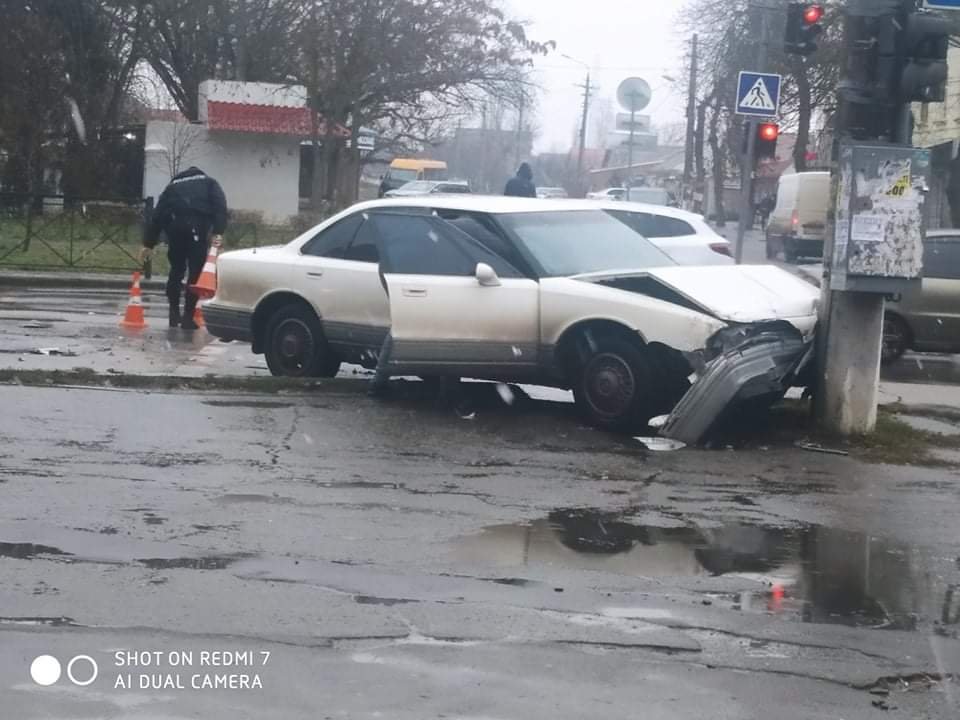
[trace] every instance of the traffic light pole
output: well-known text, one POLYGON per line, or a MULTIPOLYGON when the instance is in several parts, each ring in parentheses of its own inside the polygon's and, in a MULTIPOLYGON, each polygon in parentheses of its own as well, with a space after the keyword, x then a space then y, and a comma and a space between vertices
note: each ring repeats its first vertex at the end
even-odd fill
MULTIPOLYGON (((877 423, 885 300, 883 294, 832 290, 832 264, 839 197, 839 157, 834 151, 831 204, 826 231, 817 354, 820 373, 814 404, 814 412, 820 425, 829 432, 842 436, 865 434, 873 431, 877 423)), ((850 0, 844 29, 845 79, 851 87, 867 87, 872 81, 872 68, 856 56, 857 48, 870 47, 870 37, 865 31, 865 19, 885 11, 877 0, 850 0)), ((835 131, 837 148, 840 141, 851 137, 855 116, 853 99, 841 95, 841 104, 835 131)), ((892 140, 909 144, 910 106, 906 104, 898 115, 892 140)))
MULTIPOLYGON (((743 259, 744 241, 747 230, 752 228, 753 212, 753 204, 754 172, 756 163, 757 133, 758 122, 752 118, 747 118, 746 125, 748 132, 746 153, 743 159, 741 178, 741 195, 738 219, 738 227, 735 248, 735 259, 737 264, 741 264, 743 259)), ((765 12, 760 10, 760 52, 758 62, 758 70, 762 72, 766 70, 768 59, 769 36, 767 18, 765 12)))

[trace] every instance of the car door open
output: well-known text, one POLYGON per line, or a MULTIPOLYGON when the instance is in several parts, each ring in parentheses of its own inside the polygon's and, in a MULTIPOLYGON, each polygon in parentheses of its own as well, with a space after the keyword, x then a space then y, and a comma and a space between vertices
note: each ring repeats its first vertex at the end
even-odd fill
POLYGON ((382 214, 376 217, 382 248, 383 272, 390 296, 391 330, 394 341, 391 363, 392 370, 416 374, 446 374, 495 379, 502 370, 513 376, 525 370, 536 372, 539 355, 539 284, 525 277, 507 262, 475 241, 464 233, 438 217, 382 214))

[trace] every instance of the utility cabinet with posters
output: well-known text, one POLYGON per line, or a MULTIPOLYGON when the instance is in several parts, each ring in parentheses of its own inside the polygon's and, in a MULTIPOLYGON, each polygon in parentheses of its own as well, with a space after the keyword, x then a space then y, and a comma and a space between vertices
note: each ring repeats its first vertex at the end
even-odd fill
POLYGON ((888 294, 901 293, 921 283, 923 268, 923 245, 925 237, 924 207, 929 186, 930 150, 884 144, 845 144, 840 149, 839 178, 833 254, 831 260, 831 290, 888 294))

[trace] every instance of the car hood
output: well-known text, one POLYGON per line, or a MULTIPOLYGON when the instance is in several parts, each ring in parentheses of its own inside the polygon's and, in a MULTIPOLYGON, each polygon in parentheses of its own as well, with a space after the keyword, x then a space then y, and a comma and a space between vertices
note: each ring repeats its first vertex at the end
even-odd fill
POLYGON ((713 266, 693 267, 673 266, 647 269, 642 271, 614 271, 576 276, 577 279, 647 294, 651 294, 660 288, 649 288, 650 284, 630 286, 630 279, 653 279, 660 286, 676 294, 682 300, 718 318, 729 322, 740 323, 774 320, 792 320, 816 317, 820 293, 808 283, 788 272, 774 266, 713 266))

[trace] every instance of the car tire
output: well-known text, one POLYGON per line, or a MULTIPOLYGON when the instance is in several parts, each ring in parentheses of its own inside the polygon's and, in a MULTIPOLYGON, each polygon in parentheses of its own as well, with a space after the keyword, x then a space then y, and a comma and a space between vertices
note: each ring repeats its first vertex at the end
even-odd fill
POLYGON ((784 240, 783 245, 784 259, 787 264, 796 264, 799 257, 795 242, 788 238, 784 240))
POLYGON ((265 355, 268 366, 273 376, 292 377, 334 377, 339 370, 341 361, 330 349, 323 332, 322 325, 313 310, 302 304, 294 303, 278 308, 267 322, 265 355))
POLYGON ((911 346, 911 333, 909 327, 903 319, 895 314, 887 313, 884 318, 881 361, 882 365, 889 365, 900 359, 911 346))
POLYGON ((605 430, 628 431, 644 424, 657 414, 660 402, 656 390, 655 369, 643 349, 628 341, 617 337, 597 338, 594 349, 578 369, 573 389, 577 406, 590 423, 605 430))

